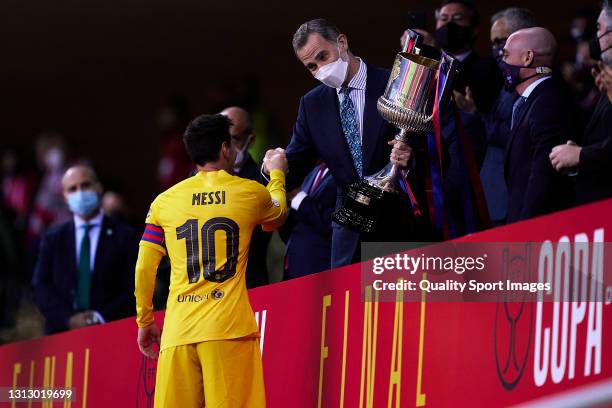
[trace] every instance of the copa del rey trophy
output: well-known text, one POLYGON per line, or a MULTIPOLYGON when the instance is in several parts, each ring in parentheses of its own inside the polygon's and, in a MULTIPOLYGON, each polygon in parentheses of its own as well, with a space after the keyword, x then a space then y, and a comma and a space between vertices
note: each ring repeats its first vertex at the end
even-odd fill
MULTIPOLYGON (((404 50, 397 54, 385 92, 378 100, 377 108, 383 118, 401 130, 394 138, 407 144, 409 132, 425 136, 434 131, 434 122, 440 114, 440 108, 449 102, 452 89, 452 83, 458 64, 454 57, 423 44, 423 37, 414 31, 408 30, 404 50)), ((387 166, 377 173, 366 177, 351 185, 345 197, 343 207, 332 214, 335 222, 360 232, 373 232, 376 228, 376 221, 381 210, 384 194, 399 194, 402 190, 400 186, 401 169, 390 162, 387 166)))

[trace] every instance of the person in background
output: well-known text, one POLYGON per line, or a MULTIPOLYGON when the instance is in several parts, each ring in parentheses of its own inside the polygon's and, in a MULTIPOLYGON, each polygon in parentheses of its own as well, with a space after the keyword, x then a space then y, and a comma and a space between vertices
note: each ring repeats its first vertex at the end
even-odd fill
POLYGON ((465 95, 470 93, 479 112, 489 112, 502 86, 502 77, 493 58, 479 56, 473 48, 479 31, 480 17, 478 11, 470 0, 444 0, 435 12, 436 26, 435 39, 439 47, 456 58, 460 61, 460 71, 454 82, 454 90, 465 95))
POLYGON ((539 26, 518 31, 509 36, 504 49, 500 67, 504 74, 506 90, 515 90, 519 95, 513 106, 511 118, 511 132, 507 147, 505 163, 505 175, 508 188, 508 222, 520 221, 565 208, 571 203, 572 193, 569 183, 553 169, 548 156, 554 146, 567 140, 570 119, 569 108, 557 83, 552 78, 552 68, 557 49, 555 37, 546 29, 539 26))
POLYGON ((30 213, 35 190, 38 183, 36 175, 34 171, 26 165, 25 155, 16 149, 8 148, 1 153, 0 162, 0 166, 2 197, 2 201, 5 208, 5 213, 11 213, 15 216, 13 222, 16 230, 22 235, 25 231, 27 224, 28 217, 30 213))
POLYGON ((160 156, 158 164, 158 179, 160 192, 167 189, 176 183, 188 177, 193 170, 192 166, 189 159, 184 150, 181 138, 190 116, 189 110, 189 102, 185 97, 179 96, 170 96, 159 109, 157 113, 157 125, 161 134, 160 145, 160 156))
POLYGON ((56 133, 44 133, 39 136, 35 143, 36 156, 39 168, 42 172, 42 176, 36 192, 28 226, 28 246, 34 247, 42 233, 50 226, 64 222, 70 218, 70 213, 65 205, 62 189, 62 178, 65 168, 65 162, 67 157, 65 143, 63 136, 56 133))
MULTIPOLYGON (((486 153, 480 174, 489 213, 493 225, 501 225, 505 223, 507 213, 508 197, 507 187, 504 179, 504 157, 506 144, 509 139, 512 107, 518 96, 517 92, 501 89, 489 113, 478 111, 469 89, 465 96, 455 91, 455 100, 462 111, 477 114, 485 124, 487 144, 486 153)), ((490 39, 492 57, 499 61, 503 55, 503 49, 508 38, 511 34, 521 29, 536 26, 536 19, 532 12, 523 8, 508 8, 495 13, 491 19, 490 39)))
POLYGON ((129 213, 127 207, 125 203, 125 199, 123 195, 117 191, 112 190, 108 190, 103 193, 102 199, 102 208, 105 215, 127 223, 129 217, 129 213))
MULTIPOLYGON (((256 135, 254 134, 250 115, 246 110, 236 106, 232 106, 223 110, 221 114, 229 118, 232 123, 230 130, 231 139, 237 153, 233 169, 233 173, 238 176, 246 179, 260 181, 260 168, 261 164, 257 164, 249 152, 249 148, 256 142, 256 135)), ((272 232, 264 232, 262 228, 258 225, 254 229, 249 250, 249 260, 247 266, 246 278, 247 288, 252 288, 268 284, 269 280, 267 265, 267 256, 268 246, 272 236, 272 232)))
POLYGON ((549 157, 553 166, 558 172, 576 175, 576 199, 578 204, 583 204, 606 198, 612 197, 612 146, 612 8, 610 1, 606 1, 597 20, 597 37, 601 60, 598 71, 596 71, 596 81, 602 93, 599 98, 594 112, 584 132, 584 137, 581 147, 574 140, 570 140, 565 144, 559 144, 552 149, 549 157))
POLYGON ((34 300, 45 319, 45 332, 49 334, 128 317, 134 313, 134 271, 138 247, 138 237, 132 228, 104 215, 100 205, 102 187, 93 169, 86 166, 73 166, 66 171, 61 179, 65 201, 72 214, 72 219, 48 230, 42 238, 33 279, 34 300))
POLYGON ((579 115, 576 118, 580 125, 578 129, 583 130, 590 118, 598 101, 600 95, 590 74, 591 69, 596 65, 596 60, 591 57, 590 52, 590 40, 595 36, 597 12, 589 9, 583 9, 578 11, 572 21, 570 28, 570 34, 575 46, 575 51, 571 60, 565 61, 562 65, 561 73, 568 86, 568 90, 573 98, 573 102, 579 115))
POLYGON ((331 267, 332 226, 332 214, 335 208, 337 187, 325 163, 320 163, 307 175, 298 192, 291 200, 289 217, 280 231, 283 239, 287 244, 285 253, 284 272, 284 279, 291 279, 327 270, 331 267))
POLYGON ((3 203, 0 201, 0 266, 0 307, 0 345, 5 341, 2 331, 13 327, 16 323, 16 317, 21 301, 21 297, 22 293, 21 288, 22 284, 20 274, 21 267, 19 241, 14 225, 3 203))

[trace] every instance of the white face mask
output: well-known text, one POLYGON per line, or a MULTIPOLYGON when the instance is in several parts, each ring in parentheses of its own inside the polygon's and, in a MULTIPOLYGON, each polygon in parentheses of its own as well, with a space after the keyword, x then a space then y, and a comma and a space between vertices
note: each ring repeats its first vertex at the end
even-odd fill
POLYGON ((338 45, 339 56, 337 60, 331 63, 325 65, 319 68, 314 77, 324 84, 330 87, 335 88, 340 88, 344 82, 346 78, 348 70, 348 61, 345 61, 341 58, 339 44, 338 45))
POLYGON ((245 143, 243 148, 241 149, 236 149, 236 157, 234 163, 234 171, 237 172, 240 170, 246 159, 248 150, 253 136, 249 136, 245 143))

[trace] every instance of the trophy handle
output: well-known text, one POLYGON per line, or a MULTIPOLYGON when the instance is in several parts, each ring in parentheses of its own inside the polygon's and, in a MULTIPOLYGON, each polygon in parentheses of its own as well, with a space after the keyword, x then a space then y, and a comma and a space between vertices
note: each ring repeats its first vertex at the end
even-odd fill
POLYGON ((420 53, 415 51, 415 48, 420 47, 423 40, 422 36, 416 32, 410 29, 406 29, 406 38, 402 48, 402 53, 411 53, 418 54, 420 53))
POLYGON ((406 129, 400 129, 400 131, 394 138, 395 140, 408 144, 408 130, 406 129))
POLYGON ((438 75, 441 75, 442 71, 445 75, 444 83, 441 84, 442 88, 441 96, 439 99, 439 106, 443 107, 446 106, 449 101, 452 94, 452 86, 454 77, 458 70, 459 62, 455 58, 448 54, 442 51, 440 60, 439 67, 438 75))

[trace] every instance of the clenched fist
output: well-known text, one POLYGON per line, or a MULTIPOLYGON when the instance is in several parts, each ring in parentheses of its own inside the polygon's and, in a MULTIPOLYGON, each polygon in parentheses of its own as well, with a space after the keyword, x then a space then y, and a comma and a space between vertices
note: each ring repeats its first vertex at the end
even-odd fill
POLYGON ((277 169, 287 173, 288 169, 288 164, 285 153, 285 150, 281 148, 277 148, 275 149, 271 149, 267 151, 263 160, 264 171, 269 174, 273 170, 277 169))
POLYGON ((402 168, 407 167, 412 157, 412 148, 407 144, 403 142, 396 140, 392 140, 387 143, 390 145, 394 145, 390 155, 390 159, 392 163, 402 168))

